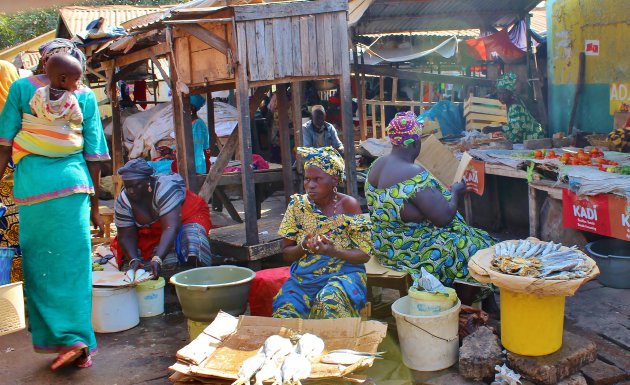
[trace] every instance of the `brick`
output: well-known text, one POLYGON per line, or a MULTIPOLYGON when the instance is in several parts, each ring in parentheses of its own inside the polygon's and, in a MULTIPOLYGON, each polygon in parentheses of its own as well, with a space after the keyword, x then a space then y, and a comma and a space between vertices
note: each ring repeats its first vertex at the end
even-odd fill
POLYGON ((615 366, 624 371, 626 375, 630 375, 630 353, 621 347, 607 340, 595 333, 582 330, 575 330, 582 336, 587 338, 596 344, 597 348, 597 353, 598 359, 604 362, 615 366))
POLYGON ((587 381, 586 380, 582 374, 575 374, 559 382, 557 385, 587 385, 587 381))
POLYGON ((598 360, 593 363, 582 368, 582 373, 586 379, 588 385, 610 385, 615 384, 626 379, 627 377, 625 372, 615 366, 606 363, 598 360))
POLYGON ((503 361, 503 356, 498 337, 487 327, 481 327, 472 334, 464 338, 463 343, 459 351, 459 372, 463 377, 475 380, 489 379, 494 378, 496 365, 502 365, 503 361))
POLYGON ((508 352, 507 358, 509 367, 526 378, 537 384, 548 385, 555 385, 563 379, 571 376, 579 372, 581 368, 595 361, 597 355, 595 343, 575 334, 565 331, 563 338, 563 345, 559 351, 550 355, 538 357, 521 356, 510 352, 508 352))

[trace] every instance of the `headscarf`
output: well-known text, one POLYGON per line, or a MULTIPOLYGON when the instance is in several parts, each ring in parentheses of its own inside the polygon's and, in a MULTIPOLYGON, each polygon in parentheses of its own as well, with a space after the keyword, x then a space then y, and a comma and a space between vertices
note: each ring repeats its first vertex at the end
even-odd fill
POLYGON ((130 180, 147 179, 154 175, 155 171, 147 162, 147 161, 141 158, 137 158, 129 161, 122 167, 118 170, 118 174, 124 182, 125 181, 130 180))
POLYGON ((49 58, 56 54, 62 53, 66 53, 76 58, 80 62, 83 69, 85 71, 86 58, 82 51, 72 42, 70 40, 61 38, 57 38, 41 46, 40 46, 39 50, 41 57, 40 63, 42 71, 45 70, 46 64, 49 58))
POLYGON ((516 73, 510 72, 497 77, 496 89, 503 89, 508 90, 514 92, 516 87, 517 77, 516 73))
POLYGON ((206 100, 203 96, 199 95, 191 95, 190 98, 190 102, 193 107, 198 111, 205 105, 206 101, 206 100))
POLYGON ((304 157, 305 162, 304 165, 305 168, 312 166, 319 168, 324 172, 334 177, 338 177, 340 182, 345 180, 345 165, 344 160, 340 155, 337 150, 331 147, 314 148, 306 147, 298 147, 297 152, 304 157))
POLYGON ((6 102, 11 84, 20 77, 16 68, 13 64, 9 62, 4 60, 0 60, 0 112, 1 112, 6 102))
POLYGON ((387 133, 393 146, 408 145, 421 138, 424 125, 416 120, 416 116, 411 110, 406 112, 400 112, 395 115, 394 119, 391 120, 387 129, 387 133))

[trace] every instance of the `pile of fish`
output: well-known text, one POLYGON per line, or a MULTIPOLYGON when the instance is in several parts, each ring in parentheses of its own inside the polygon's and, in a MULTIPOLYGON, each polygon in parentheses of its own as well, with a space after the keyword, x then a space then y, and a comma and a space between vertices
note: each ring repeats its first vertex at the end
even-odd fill
POLYGON ((131 283, 145 281, 151 278, 151 274, 143 269, 142 270, 141 268, 134 271, 133 269, 128 270, 125 274, 123 281, 127 283, 131 283))
MULTIPOLYGON (((307 333, 296 336, 293 340, 277 335, 273 335, 267 338, 263 345, 255 355, 244 361, 238 373, 238 379, 231 385, 238 385, 251 384, 251 380, 255 380, 255 385, 262 385, 264 381, 273 381, 273 385, 301 385, 301 380, 309 378, 312 368, 312 363, 317 362, 324 351, 326 345, 322 339, 313 334, 307 333)), ((332 351, 320 358, 321 362, 334 364, 351 365, 365 358, 380 358, 383 352, 368 353, 345 349, 332 351)))
POLYGON ((552 242, 532 242, 525 240, 518 241, 505 241, 495 245, 495 255, 492 261, 492 267, 505 274, 554 280, 582 278, 588 275, 590 268, 585 255, 574 246, 564 249, 561 244, 556 244, 552 242))

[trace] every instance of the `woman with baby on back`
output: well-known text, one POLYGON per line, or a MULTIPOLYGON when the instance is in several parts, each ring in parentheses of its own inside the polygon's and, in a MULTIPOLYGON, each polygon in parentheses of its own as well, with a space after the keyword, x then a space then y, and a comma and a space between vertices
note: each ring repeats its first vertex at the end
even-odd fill
POLYGON ((20 237, 30 330, 34 347, 37 352, 59 354, 50 367, 54 370, 63 365, 74 363, 79 368, 91 367, 91 352, 96 351, 96 342, 91 323, 91 258, 90 219, 102 232, 103 226, 98 209, 98 192, 100 172, 100 161, 109 160, 109 155, 94 93, 81 83, 85 62, 84 54, 68 39, 56 39, 40 48, 42 67, 46 73, 17 80, 12 84, 0 120, 0 176, 11 158, 16 165, 14 195, 20 217, 20 237))

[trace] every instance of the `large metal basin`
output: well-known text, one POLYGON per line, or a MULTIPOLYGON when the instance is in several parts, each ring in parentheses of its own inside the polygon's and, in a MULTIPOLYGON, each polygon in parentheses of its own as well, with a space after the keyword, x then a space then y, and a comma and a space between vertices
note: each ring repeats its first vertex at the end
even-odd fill
POLYGON ((220 309, 234 316, 243 315, 246 310, 251 283, 255 276, 255 272, 246 268, 227 265, 225 266, 201 267, 181 272, 172 276, 169 282, 175 285, 178 298, 185 316, 193 321, 204 322, 213 321, 220 309))

